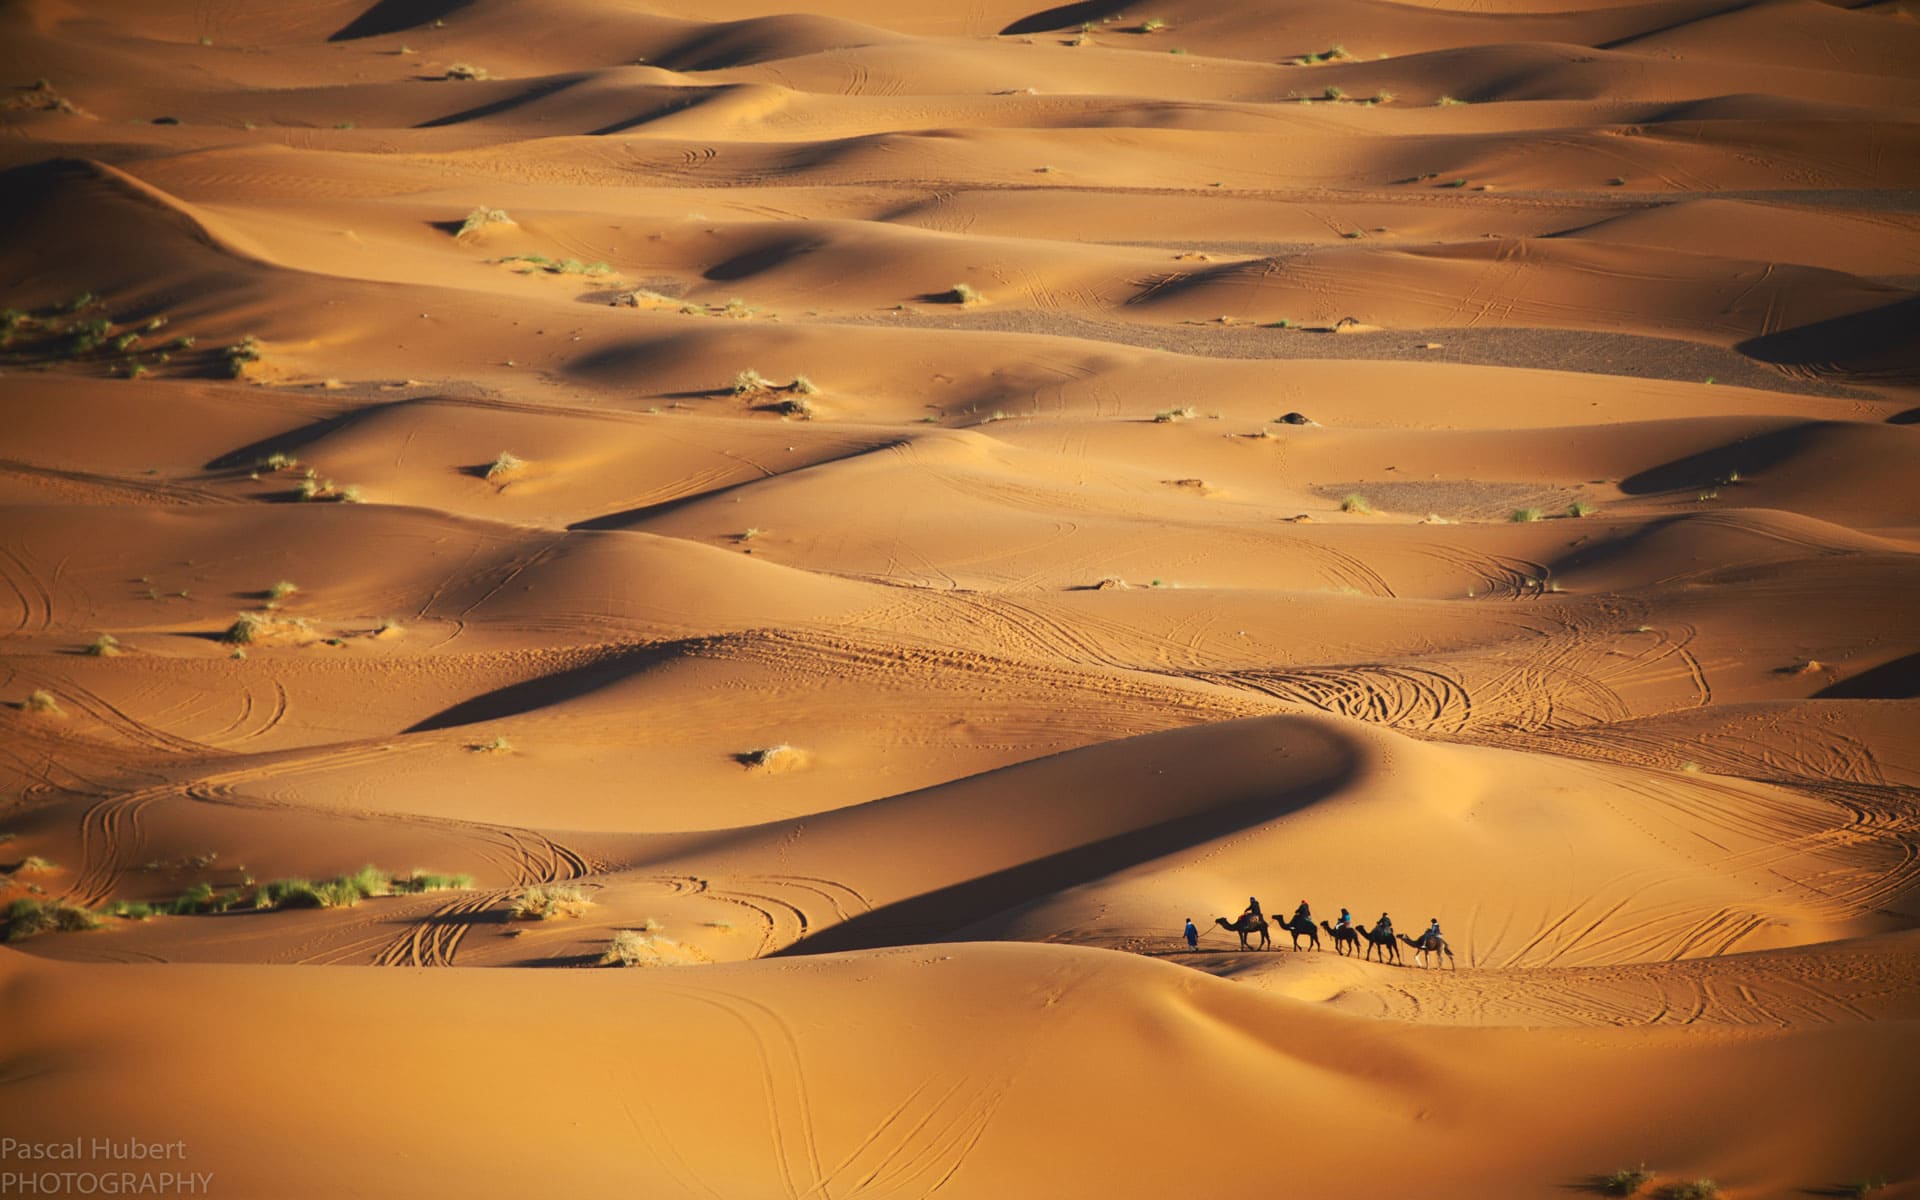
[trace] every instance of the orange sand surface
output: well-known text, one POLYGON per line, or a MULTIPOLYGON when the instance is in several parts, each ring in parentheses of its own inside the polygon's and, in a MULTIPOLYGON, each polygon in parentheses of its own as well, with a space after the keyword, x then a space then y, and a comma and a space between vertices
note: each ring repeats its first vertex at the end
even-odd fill
POLYGON ((706 0, 265 0, 247 5, 17 0, 0 12, 0 1147, 0 1195, 88 1195, 88 1171, 207 1172, 207 1196, 1042 1197, 1920 1196, 1920 18, 1907 0, 1165 0, 1165 4, 706 0), (78 1137, 184 1144, 168 1163, 28 1158, 78 1137), (1441 920, 1446 953, 1331 939, 1340 908, 1413 934, 1441 920), (1310 900, 1313 928, 1246 949, 1224 928, 1252 892, 1276 921, 1310 900))

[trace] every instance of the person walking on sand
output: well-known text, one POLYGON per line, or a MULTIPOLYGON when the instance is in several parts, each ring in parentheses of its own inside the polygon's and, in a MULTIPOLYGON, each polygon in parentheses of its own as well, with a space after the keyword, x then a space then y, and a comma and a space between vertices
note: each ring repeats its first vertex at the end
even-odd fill
POLYGON ((1198 932, 1197 928, 1189 916, 1185 923, 1184 936, 1190 950, 1197 950, 1198 932))

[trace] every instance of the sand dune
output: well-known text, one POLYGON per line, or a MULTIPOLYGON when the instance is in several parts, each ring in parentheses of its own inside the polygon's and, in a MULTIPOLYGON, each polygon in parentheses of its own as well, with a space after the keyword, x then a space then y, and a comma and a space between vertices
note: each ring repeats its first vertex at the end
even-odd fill
MULTIPOLYGON (((902 5, 351 0, 250 6, 29 0, 0 17, 0 888, 1 1128, 12 1144, 104 1135, 178 1141, 220 1195, 1102 1196, 1563 1196, 1645 1163, 1640 1195, 1920 1195, 1908 1100, 1920 999, 1920 649, 1914 624, 1920 33, 1898 5, 1775 0, 902 5), (1269 914, 1444 922, 1446 954, 1274 931, 1271 951, 1220 928, 1256 894, 1269 914)), ((58 1174, 37 1195, 89 1194, 58 1174)))

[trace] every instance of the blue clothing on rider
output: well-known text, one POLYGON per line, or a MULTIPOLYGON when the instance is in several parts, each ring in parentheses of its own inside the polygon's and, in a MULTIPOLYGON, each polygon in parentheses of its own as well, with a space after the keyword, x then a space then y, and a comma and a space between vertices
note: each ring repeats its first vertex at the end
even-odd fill
POLYGON ((1198 931, 1194 923, 1188 918, 1185 923, 1184 936, 1190 949, 1197 949, 1198 931))
POLYGON ((1353 919, 1348 909, 1342 907, 1339 919, 1337 923, 1338 928, 1346 929, 1352 927, 1353 919))
POLYGON ((1439 922, 1436 918, 1431 918, 1429 927, 1423 935, 1422 941, 1430 940, 1436 943, 1443 939, 1439 922))

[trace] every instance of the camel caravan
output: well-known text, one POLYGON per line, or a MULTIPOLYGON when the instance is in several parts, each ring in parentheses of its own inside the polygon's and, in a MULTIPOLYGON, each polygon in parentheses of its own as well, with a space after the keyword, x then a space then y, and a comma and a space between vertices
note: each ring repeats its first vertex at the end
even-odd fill
MULTIPOLYGON (((1404 965, 1399 945, 1403 943, 1415 952, 1417 965, 1430 968, 1444 957, 1446 968, 1456 969, 1453 952, 1441 932, 1437 917, 1432 919, 1429 926, 1418 938, 1396 933, 1386 912, 1370 926, 1356 923, 1347 909, 1343 908, 1337 925, 1321 920, 1316 925, 1307 902, 1303 899, 1289 920, 1268 922, 1256 898, 1249 897, 1248 907, 1233 921, 1218 916, 1213 923, 1238 936, 1240 950, 1249 950, 1249 936, 1257 936, 1259 949, 1272 949, 1271 927, 1290 934, 1294 951, 1300 950, 1302 937, 1308 940, 1313 950, 1321 950, 1321 930, 1326 931, 1341 956, 1364 953, 1365 959, 1404 965)), ((1198 930, 1188 918, 1185 934, 1189 949, 1197 949, 1198 930)))

